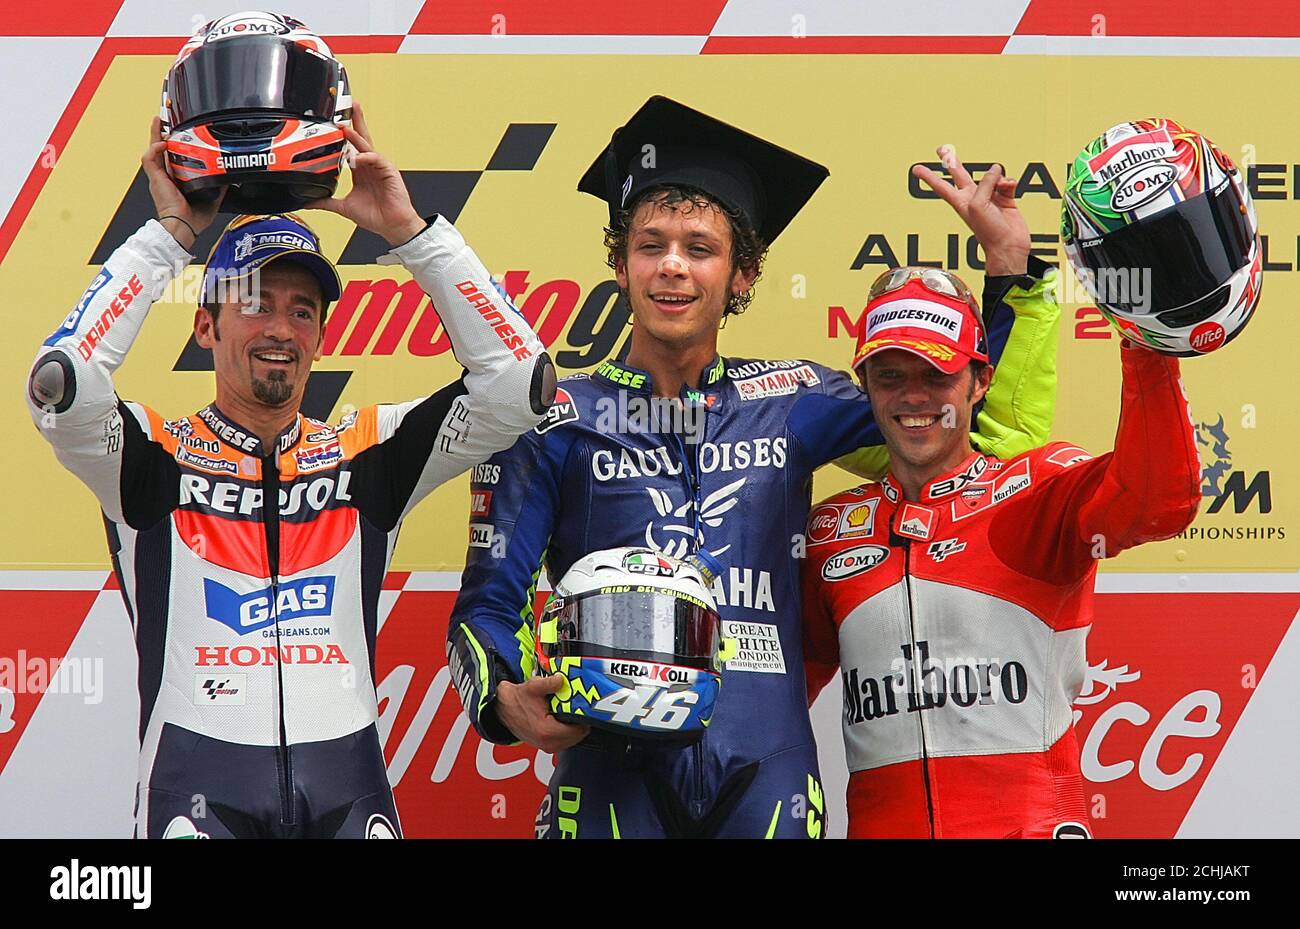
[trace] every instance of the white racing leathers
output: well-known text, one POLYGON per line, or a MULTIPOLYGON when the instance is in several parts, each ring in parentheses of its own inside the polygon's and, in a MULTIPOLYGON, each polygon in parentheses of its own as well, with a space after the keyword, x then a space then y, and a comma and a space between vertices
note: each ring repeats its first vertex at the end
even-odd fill
POLYGON ((482 264, 451 225, 441 218, 392 253, 432 298, 464 373, 459 380, 420 400, 363 408, 332 425, 299 415, 270 447, 215 406, 169 421, 145 405, 118 399, 112 381, 155 300, 191 257, 153 220, 114 252, 77 305, 41 348, 28 383, 29 412, 61 462, 92 490, 102 508, 115 571, 135 631, 139 660, 141 758, 137 835, 283 836, 384 836, 400 834, 375 725, 374 651, 379 593, 402 520, 435 487, 508 446, 544 416, 555 385, 550 361, 536 335, 496 289, 482 264))

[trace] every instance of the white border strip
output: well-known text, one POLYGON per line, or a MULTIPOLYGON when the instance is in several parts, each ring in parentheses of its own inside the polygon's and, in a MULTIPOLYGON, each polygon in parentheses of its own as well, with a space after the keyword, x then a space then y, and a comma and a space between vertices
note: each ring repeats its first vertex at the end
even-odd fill
POLYGON ((421 54, 537 54, 554 55, 563 54, 586 55, 699 55, 708 36, 592 35, 407 35, 398 49, 398 53, 421 54))
POLYGON ((424 0, 370 0, 364 3, 353 0, 311 0, 305 3, 260 5, 242 0, 210 0, 206 3, 178 3, 173 0, 124 0, 107 32, 109 36, 152 36, 177 37, 177 52, 189 35, 206 22, 244 10, 263 9, 281 10, 301 20, 317 35, 338 36, 402 35, 409 31, 425 4, 424 0))
POLYGON ((1151 37, 1129 36, 1070 36, 1012 35, 1003 50, 1003 55, 1066 55, 1156 57, 1169 56, 1204 57, 1300 57, 1300 37, 1243 37, 1161 36, 1151 37))
POLYGON ((1100 593, 1272 593, 1300 591, 1300 572, 1216 573, 1194 573, 1186 574, 1164 573, 1117 573, 1103 573, 1097 576, 1096 591, 1100 593))
POLYGON ((0 571, 0 590, 31 590, 35 591, 76 590, 98 591, 102 589, 111 572, 106 570, 90 571, 68 571, 53 570, 49 571, 0 571))
MULTIPOLYGON (((461 588, 461 572, 412 572, 401 590, 406 591, 457 591, 461 588)), ((544 571, 538 576, 537 591, 550 591, 551 587, 544 571)))
MULTIPOLYGON (((1096 591, 1100 593, 1263 593, 1300 592, 1300 571, 1292 572, 1220 573, 1102 573, 1097 576, 1096 591)), ((0 590, 101 590, 111 573, 107 570, 87 571, 50 570, 46 571, 0 571, 0 590)), ((402 591, 456 591, 460 589, 461 573, 457 571, 411 571, 402 591)), ((538 591, 547 591, 551 589, 544 572, 538 579, 538 591)))
MULTIPOLYGON (((1096 592, 1102 593, 1259 593, 1300 592, 1300 571, 1294 572, 1221 573, 1178 574, 1172 573, 1102 573, 1097 575, 1096 592)), ((402 590, 431 591, 456 591, 460 588, 461 574, 457 572, 412 572, 402 590)), ((551 588, 543 571, 538 581, 538 591, 549 591, 551 588)))
POLYGON ((713 36, 758 36, 791 37, 799 27, 810 36, 1005 36, 1015 31, 1031 0, 968 0, 961 2, 950 0, 881 0, 811 3, 806 0, 729 0, 712 29, 713 36))

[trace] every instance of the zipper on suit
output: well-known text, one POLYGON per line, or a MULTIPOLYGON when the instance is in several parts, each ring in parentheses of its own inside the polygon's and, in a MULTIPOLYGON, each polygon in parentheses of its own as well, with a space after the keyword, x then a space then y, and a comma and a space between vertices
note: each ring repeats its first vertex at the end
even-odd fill
POLYGON ((692 536, 689 554, 696 552, 700 546, 702 494, 699 473, 699 450, 703 440, 703 433, 699 442, 695 443, 694 465, 691 461, 691 457, 686 450, 686 445, 680 434, 674 432, 673 435, 682 465, 684 485, 688 498, 693 501, 692 514, 692 536))
MULTIPOLYGON (((707 422, 705 417, 694 446, 693 462, 686 449, 686 444, 681 434, 674 429, 673 434, 681 458, 683 475, 686 480, 686 491, 693 501, 692 512, 692 535, 690 553, 695 553, 701 546, 701 520, 702 494, 700 478, 700 450, 704 440, 707 422)), ((695 779, 695 797, 692 806, 692 816, 699 816, 698 806, 704 802, 703 745, 701 739, 691 746, 695 779)), ((701 408, 701 415, 706 416, 708 410, 701 408)))
MULTIPOLYGON (((909 638, 911 647, 911 658, 908 664, 918 689, 923 689, 923 679, 916 676, 917 637, 915 623, 915 604, 910 567, 911 540, 895 534, 891 544, 895 541, 900 542, 904 555, 904 580, 907 592, 909 638)), ((935 838, 935 828, 934 809, 930 776, 924 709, 918 706, 917 716, 921 737, 921 757, 930 839, 935 838)), ((909 681, 909 700, 914 699, 920 702, 921 694, 911 690, 913 682, 909 681)))
POLYGON ((295 824, 295 808, 293 793, 292 761, 287 736, 285 713, 285 692, 279 616, 278 611, 280 535, 279 493, 280 485, 278 440, 271 453, 262 458, 263 521, 266 538, 266 549, 271 585, 271 612, 274 623, 276 659, 278 734, 279 743, 277 748, 278 758, 281 824, 290 825, 295 824))

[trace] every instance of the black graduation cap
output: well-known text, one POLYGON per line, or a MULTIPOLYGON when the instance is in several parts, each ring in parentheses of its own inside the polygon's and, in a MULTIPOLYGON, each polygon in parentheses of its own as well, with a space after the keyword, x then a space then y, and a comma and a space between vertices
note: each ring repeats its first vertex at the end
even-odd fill
POLYGON ((668 183, 695 187, 748 217, 767 246, 780 234, 830 173, 824 166, 670 99, 659 95, 651 97, 612 137, 610 143, 585 172, 577 189, 608 201, 612 224, 620 210, 645 190, 668 183))

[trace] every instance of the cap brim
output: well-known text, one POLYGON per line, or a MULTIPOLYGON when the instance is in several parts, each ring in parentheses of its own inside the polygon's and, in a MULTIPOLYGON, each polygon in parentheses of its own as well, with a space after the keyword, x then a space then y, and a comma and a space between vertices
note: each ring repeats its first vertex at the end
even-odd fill
POLYGON ((319 281, 324 299, 327 303, 337 301, 341 294, 341 282, 334 265, 317 252, 285 247, 286 248, 265 248, 266 255, 259 254, 257 258, 247 264, 244 270, 252 270, 264 267, 273 262, 282 259, 290 260, 307 268, 319 281))
POLYGON ((939 343, 907 338, 890 338, 886 337, 867 343, 856 353, 851 367, 856 372, 867 359, 883 351, 894 349, 905 351, 923 359, 945 374, 956 374, 973 361, 972 356, 939 343))

